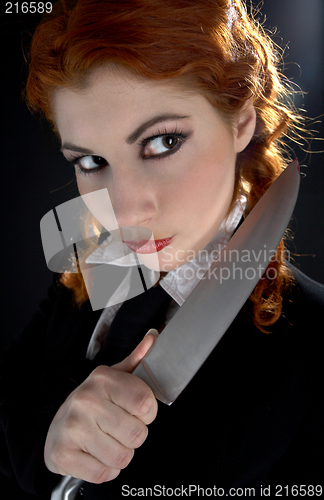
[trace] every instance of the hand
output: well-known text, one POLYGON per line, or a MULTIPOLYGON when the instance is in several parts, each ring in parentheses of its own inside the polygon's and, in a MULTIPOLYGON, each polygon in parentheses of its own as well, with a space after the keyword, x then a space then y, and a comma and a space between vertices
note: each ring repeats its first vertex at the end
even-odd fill
POLYGON ((121 362, 112 367, 102 366, 97 367, 83 383, 69 395, 56 414, 48 431, 44 452, 45 464, 50 471, 63 475, 70 475, 97 484, 114 479, 129 463, 133 457, 135 449, 142 445, 146 438, 148 432, 147 425, 155 419, 157 412, 157 402, 151 390, 142 380, 131 374, 156 339, 155 335, 148 334, 130 355, 121 362))

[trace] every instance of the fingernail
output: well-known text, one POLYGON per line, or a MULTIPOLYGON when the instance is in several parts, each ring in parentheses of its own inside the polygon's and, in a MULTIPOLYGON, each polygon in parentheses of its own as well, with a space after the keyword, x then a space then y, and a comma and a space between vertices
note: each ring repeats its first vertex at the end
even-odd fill
POLYGON ((159 332, 155 329, 151 328, 153 329, 151 329, 145 334, 144 338, 149 334, 151 334, 155 336, 157 338, 159 336, 159 332))

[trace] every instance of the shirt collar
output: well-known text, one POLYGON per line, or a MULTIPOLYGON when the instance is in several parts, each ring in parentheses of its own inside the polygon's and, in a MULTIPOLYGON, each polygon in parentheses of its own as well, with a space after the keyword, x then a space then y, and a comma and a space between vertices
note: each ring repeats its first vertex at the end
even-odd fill
POLYGON ((231 237, 239 222, 243 214, 244 207, 246 203, 245 198, 241 198, 235 205, 229 216, 223 222, 214 237, 196 257, 179 267, 169 272, 159 283, 171 297, 181 306, 186 299, 212 264, 218 257, 219 252, 224 248, 231 237))

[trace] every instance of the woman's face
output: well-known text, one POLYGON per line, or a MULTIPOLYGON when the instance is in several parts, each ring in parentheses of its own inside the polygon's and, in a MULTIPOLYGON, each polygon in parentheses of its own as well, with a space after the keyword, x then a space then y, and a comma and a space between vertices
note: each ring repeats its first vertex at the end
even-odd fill
MULTIPOLYGON (((143 226, 149 228, 153 233, 161 271, 169 271, 191 259, 211 240, 227 213, 233 195, 236 154, 245 148, 253 134, 255 123, 255 112, 251 104, 238 118, 236 125, 229 127, 203 95, 183 90, 174 84, 137 78, 128 72, 107 66, 93 72, 88 90, 78 91, 65 88, 56 91, 53 97, 53 106, 57 127, 62 140, 62 151, 67 160, 74 163, 79 191, 82 195, 107 187, 119 226, 143 226)), ((152 246, 147 245, 139 249, 139 257, 145 263, 145 258, 152 250, 152 246)), ((136 242, 129 242, 131 248, 136 250, 136 242)))

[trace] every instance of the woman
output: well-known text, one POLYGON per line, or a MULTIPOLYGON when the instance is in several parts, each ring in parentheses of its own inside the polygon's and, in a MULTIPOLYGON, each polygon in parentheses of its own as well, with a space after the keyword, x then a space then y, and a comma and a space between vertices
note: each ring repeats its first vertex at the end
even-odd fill
MULTIPOLYGON (((9 351, 3 363, 4 377, 1 415, 7 459, 3 461, 6 474, 17 479, 21 492, 52 498, 73 487, 77 496, 92 499, 131 496, 212 496, 268 496, 283 492, 289 497, 291 485, 305 485, 307 494, 319 496, 323 461, 322 432, 321 368, 318 329, 323 303, 323 288, 287 264, 282 240, 265 279, 261 280, 228 331, 178 401, 170 408, 159 405, 147 385, 131 373, 156 338, 141 326, 136 331, 134 322, 153 306, 145 293, 102 311, 92 311, 88 298, 89 285, 80 272, 57 276, 41 309, 9 351)), ((156 268, 149 263, 150 250, 137 249, 143 263, 162 272, 156 291, 163 291, 163 303, 152 325, 160 332, 189 294, 202 274, 186 274, 186 270, 209 268, 212 252, 225 244, 242 219, 251 209, 285 166, 282 139, 287 133, 296 138, 302 121, 284 102, 288 92, 279 77, 272 43, 247 15, 240 0, 178 2, 143 0, 128 2, 81 0, 69 3, 59 2, 35 33, 31 49, 27 97, 30 108, 42 111, 54 126, 60 138, 64 157, 75 166, 78 188, 82 196, 107 188, 118 226, 148 228, 153 232, 158 263, 156 268)), ((93 248, 79 262, 92 262, 93 248)))

